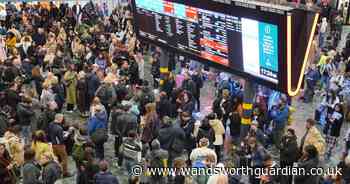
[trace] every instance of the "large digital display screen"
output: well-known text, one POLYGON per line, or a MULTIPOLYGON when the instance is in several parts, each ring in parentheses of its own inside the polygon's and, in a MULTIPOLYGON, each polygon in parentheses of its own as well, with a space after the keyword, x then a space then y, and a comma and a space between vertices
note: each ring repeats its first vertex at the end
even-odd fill
POLYGON ((247 16, 243 16, 236 12, 226 13, 214 11, 177 2, 162 0, 135 0, 135 23, 138 27, 138 35, 144 38, 158 42, 199 57, 224 66, 236 71, 253 76, 258 78, 276 84, 280 83, 278 73, 280 72, 279 63, 280 58, 279 53, 280 30, 278 23, 263 21, 247 16))

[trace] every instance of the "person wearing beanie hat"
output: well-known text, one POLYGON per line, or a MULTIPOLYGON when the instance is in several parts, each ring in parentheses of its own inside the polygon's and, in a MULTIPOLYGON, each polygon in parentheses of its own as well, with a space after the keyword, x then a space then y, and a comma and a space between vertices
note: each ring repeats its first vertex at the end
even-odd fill
MULTIPOLYGON (((160 142, 156 139, 154 139, 151 143, 151 152, 149 152, 146 156, 147 166, 150 168, 164 168, 168 167, 168 151, 164 150, 160 148, 160 142)), ((152 175, 150 178, 150 183, 155 183, 159 184, 163 183, 167 183, 166 180, 167 178, 161 175, 152 175)))

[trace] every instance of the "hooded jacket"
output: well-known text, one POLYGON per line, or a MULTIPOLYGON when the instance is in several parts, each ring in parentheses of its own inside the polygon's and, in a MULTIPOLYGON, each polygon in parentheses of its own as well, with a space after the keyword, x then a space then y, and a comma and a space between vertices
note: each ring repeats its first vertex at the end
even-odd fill
POLYGON ((98 129, 107 128, 107 113, 104 111, 99 111, 101 112, 96 112, 95 115, 88 120, 88 131, 89 135, 91 135, 98 129))
POLYGON ((27 105, 29 104, 19 103, 17 106, 17 113, 19 120, 19 124, 23 126, 29 126, 31 123, 31 119, 34 115, 34 111, 32 110, 31 106, 27 105))

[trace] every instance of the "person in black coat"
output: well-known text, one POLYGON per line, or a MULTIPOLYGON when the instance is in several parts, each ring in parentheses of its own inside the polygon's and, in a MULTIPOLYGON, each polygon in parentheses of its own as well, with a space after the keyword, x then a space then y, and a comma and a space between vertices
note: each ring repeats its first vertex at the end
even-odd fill
POLYGON ((198 68, 194 73, 192 76, 192 79, 196 85, 196 93, 194 94, 193 95, 196 102, 197 110, 199 113, 200 111, 200 96, 201 92, 200 91, 203 86, 203 77, 201 72, 201 68, 198 68))
POLYGON ((182 83, 181 88, 191 93, 192 96, 197 96, 199 95, 197 90, 197 86, 193 79, 191 77, 189 73, 185 73, 184 75, 184 79, 182 83))
MULTIPOLYGON (((288 129, 286 135, 282 137, 280 153, 280 165, 282 168, 287 167, 293 167, 293 163, 297 161, 299 152, 298 150, 297 137, 296 137, 294 129, 288 129)), ((291 184, 292 182, 292 176, 289 175, 287 176, 282 177, 285 182, 285 184, 291 184)))
MULTIPOLYGON (((91 73, 87 74, 86 78, 87 82, 88 92, 87 91, 88 95, 88 100, 89 98, 88 102, 91 103, 93 98, 94 98, 95 94, 95 93, 99 87, 101 83, 101 82, 96 73, 97 72, 92 71, 91 73)), ((89 105, 90 107, 90 104, 89 105)))
POLYGON ((159 131, 159 135, 157 139, 159 140, 161 148, 168 151, 169 153, 168 164, 171 168, 173 166, 172 164, 174 159, 182 155, 185 148, 186 136, 184 131, 181 127, 180 124, 173 124, 173 123, 169 117, 165 116, 162 120, 162 124, 160 129, 159 131))
POLYGON ((172 73, 167 73, 165 77, 163 85, 161 87, 161 91, 164 91, 167 95, 170 98, 173 93, 173 91, 176 87, 176 82, 172 73))
POLYGON ((32 60, 35 52, 35 49, 33 45, 32 46, 32 41, 30 37, 28 36, 27 36, 23 38, 23 42, 21 44, 19 48, 18 46, 18 50, 22 60, 27 59, 28 59, 32 60))
POLYGON ((187 91, 184 91, 179 97, 176 101, 177 103, 177 113, 188 112, 191 116, 193 112, 195 107, 193 100, 193 98, 192 94, 187 91))
POLYGON ((16 108, 18 103, 21 101, 21 97, 19 96, 18 89, 18 85, 15 83, 14 83, 10 85, 10 89, 9 87, 5 92, 5 98, 6 102, 5 104, 9 106, 11 109, 11 115, 14 115, 15 113, 16 108))
POLYGON ((131 107, 129 104, 127 105, 118 105, 118 107, 115 107, 112 113, 111 132, 115 136, 115 140, 114 145, 115 156, 118 157, 118 165, 122 165, 123 158, 120 154, 119 151, 121 146, 123 142, 123 138, 129 136, 127 135, 129 131, 133 131, 137 132, 138 126, 138 120, 137 116, 136 116, 130 112, 129 112, 131 107))
POLYGON ((325 158, 328 159, 331 157, 333 149, 334 149, 337 143, 337 139, 340 135, 341 128, 344 120, 344 115, 341 104, 336 104, 334 108, 334 112, 328 114, 328 117, 326 117, 326 124, 323 131, 326 137, 327 150, 326 153, 325 158))
POLYGON ((222 95, 213 101, 213 112, 217 114, 218 119, 222 120, 224 127, 226 127, 227 118, 228 119, 230 114, 233 110, 233 105, 231 97, 229 90, 226 89, 222 90, 222 95))
POLYGON ((174 105, 170 103, 168 97, 165 92, 161 92, 158 98, 156 98, 156 106, 157 112, 161 120, 164 116, 168 116, 174 118, 176 117, 175 112, 174 114, 175 109, 174 105))
POLYGON ((18 119, 19 124, 21 127, 22 131, 22 135, 26 144, 29 143, 29 140, 31 136, 31 122, 32 118, 34 115, 35 114, 32 108, 31 102, 33 101, 28 97, 21 97, 23 98, 22 102, 17 105, 17 111, 16 111, 18 119))
POLYGON ((11 163, 11 159, 9 154, 7 150, 6 151, 6 147, 4 144, 0 144, 0 177, 2 182, 0 183, 5 184, 15 184, 16 182, 15 177, 12 171, 13 166, 11 163))
MULTIPOLYGON (((306 173, 310 173, 311 171, 311 169, 319 167, 319 157, 318 152, 315 146, 313 145, 308 145, 304 148, 302 157, 300 159, 297 164, 297 167, 304 169, 306 173)), ((294 183, 301 184, 315 184, 319 183, 320 177, 321 176, 313 175, 314 176, 306 175, 297 175, 295 176, 294 177, 294 183)))
POLYGON ((44 46, 46 42, 46 38, 45 33, 43 28, 38 28, 36 32, 36 34, 35 32, 32 36, 32 38, 36 46, 44 46))
POLYGON ((185 133, 186 140, 185 149, 186 150, 189 155, 194 148, 196 147, 194 133, 194 129, 195 121, 189 112, 182 112, 180 115, 180 117, 177 123, 178 123, 185 133))

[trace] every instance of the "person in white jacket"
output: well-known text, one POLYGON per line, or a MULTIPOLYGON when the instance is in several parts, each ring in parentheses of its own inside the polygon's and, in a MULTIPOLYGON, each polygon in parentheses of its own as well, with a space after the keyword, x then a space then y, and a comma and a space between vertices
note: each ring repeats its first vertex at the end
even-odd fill
POLYGON ((324 17, 323 16, 322 21, 320 25, 319 36, 319 47, 322 48, 323 46, 324 41, 328 25, 327 20, 327 19, 328 18, 324 17))

